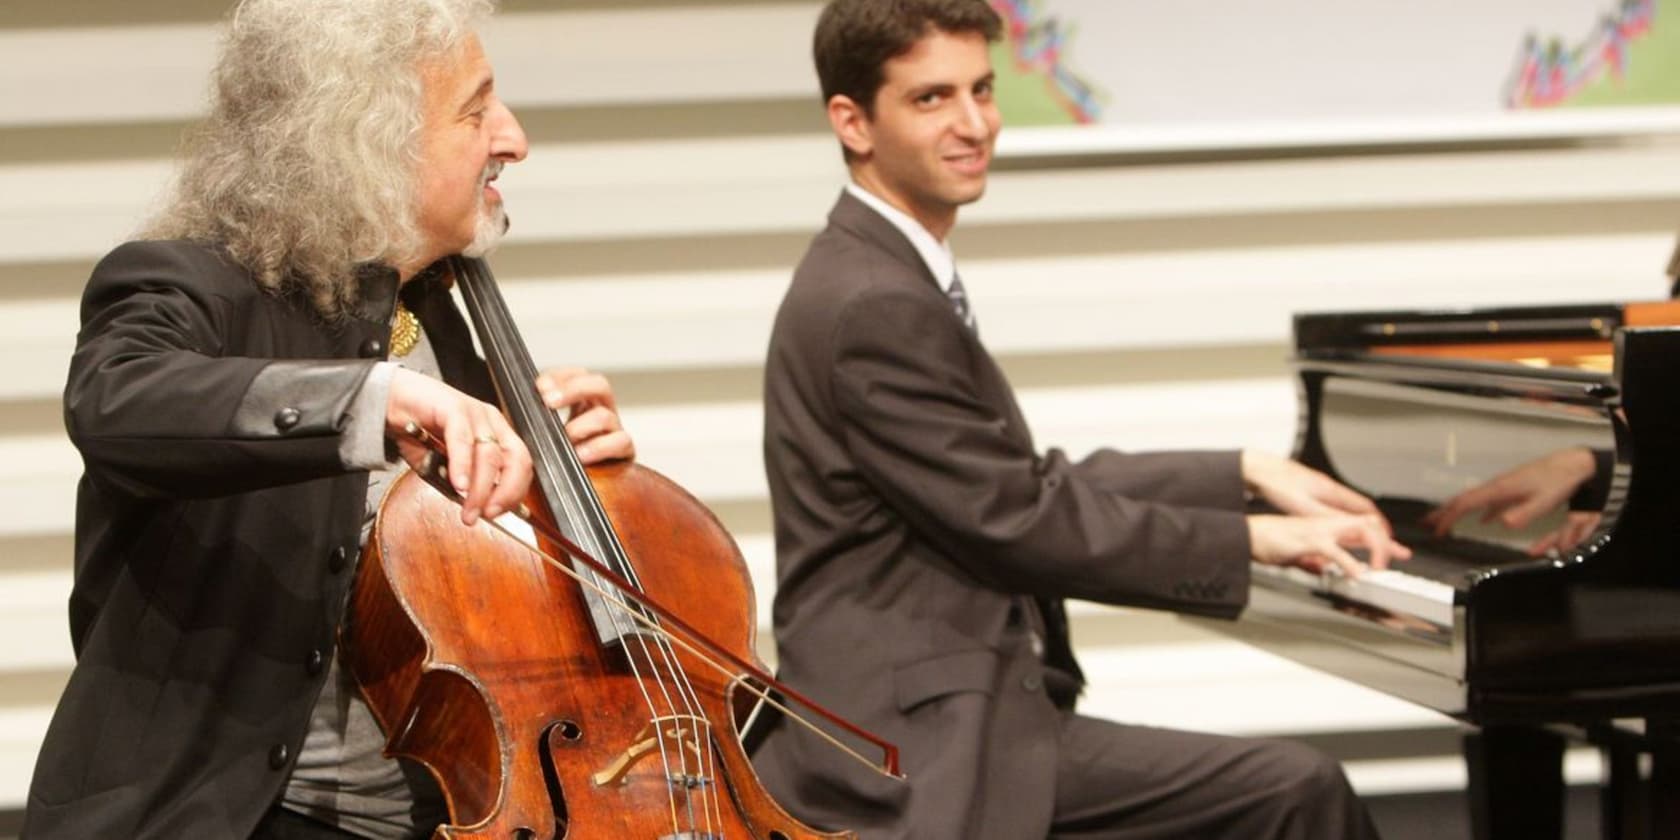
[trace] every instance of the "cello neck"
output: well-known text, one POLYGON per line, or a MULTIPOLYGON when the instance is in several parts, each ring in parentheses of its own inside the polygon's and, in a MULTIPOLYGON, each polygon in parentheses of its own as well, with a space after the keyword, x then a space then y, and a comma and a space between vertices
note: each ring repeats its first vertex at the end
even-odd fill
MULTIPOLYGON (((529 449, 547 513, 565 537, 631 583, 640 584, 557 412, 547 407, 535 387, 538 370, 485 261, 456 255, 448 259, 471 318, 505 414, 529 449)), ((634 631, 612 607, 601 602, 601 596, 587 590, 583 593, 603 644, 622 642, 625 635, 634 631)))

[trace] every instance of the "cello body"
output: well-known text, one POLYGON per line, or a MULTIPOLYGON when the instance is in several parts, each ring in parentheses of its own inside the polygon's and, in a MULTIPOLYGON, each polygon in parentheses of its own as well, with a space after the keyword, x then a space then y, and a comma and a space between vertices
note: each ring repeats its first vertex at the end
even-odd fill
MULTIPOLYGON (((389 738, 387 752, 420 761, 441 783, 451 818, 437 836, 454 838, 610 838, 614 840, 711 840, 717 838, 836 840, 855 835, 814 831, 788 816, 761 787, 735 730, 730 680, 685 651, 677 651, 709 726, 681 721, 694 734, 665 738, 663 748, 710 752, 683 757, 692 773, 672 774, 673 762, 644 752, 606 781, 599 780, 648 741, 645 692, 668 692, 663 679, 633 673, 628 659, 642 654, 602 646, 582 604, 580 585, 518 539, 488 526, 463 527, 457 505, 411 473, 398 480, 386 497, 357 574, 344 657, 389 738)), ((734 541, 710 512, 664 476, 636 464, 616 463, 588 471, 648 594, 674 606, 692 626, 745 658, 756 659, 752 584, 734 541)))
MULTIPOLYGON (((387 736, 386 754, 411 758, 428 768, 440 785, 450 816, 437 837, 519 840, 841 840, 855 835, 819 832, 795 821, 763 790, 740 742, 733 695, 745 677, 797 696, 766 674, 754 651, 755 617, 752 586, 737 546, 709 510, 659 473, 628 462, 583 468, 557 415, 536 392, 537 371, 486 266, 457 256, 447 265, 467 305, 504 411, 531 453, 536 480, 527 500, 528 518, 462 525, 459 505, 436 458, 392 482, 363 553, 340 646, 346 664, 387 736)), ((876 740, 799 697, 802 702, 869 740, 876 740)), ((897 774, 896 749, 887 748, 889 772, 897 774)))

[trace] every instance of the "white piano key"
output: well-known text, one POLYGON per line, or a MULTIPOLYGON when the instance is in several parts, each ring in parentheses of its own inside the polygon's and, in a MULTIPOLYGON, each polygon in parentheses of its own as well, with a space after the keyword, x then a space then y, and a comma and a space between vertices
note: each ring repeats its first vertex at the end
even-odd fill
POLYGON ((1298 585, 1397 613, 1416 617, 1444 627, 1452 627, 1455 590, 1449 585, 1391 569, 1366 571, 1357 578, 1333 574, 1321 575, 1296 567, 1282 567, 1256 564, 1253 568, 1254 575, 1289 581, 1298 585))

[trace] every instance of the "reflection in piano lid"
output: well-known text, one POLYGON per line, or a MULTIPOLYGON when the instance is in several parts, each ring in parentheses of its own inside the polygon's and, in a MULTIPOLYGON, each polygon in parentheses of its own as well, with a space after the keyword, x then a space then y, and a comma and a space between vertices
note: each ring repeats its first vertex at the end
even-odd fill
POLYGON ((1329 313, 1297 316, 1295 365, 1300 403, 1294 456, 1374 498, 1415 558, 1355 580, 1325 577, 1293 569, 1256 569, 1249 606, 1237 622, 1196 621, 1324 670, 1475 723, 1569 721, 1680 714, 1680 408, 1680 304, 1661 302, 1442 312, 1329 313))
MULTIPOLYGON (((1378 501, 1401 537, 1424 543, 1459 540, 1513 549, 1508 561, 1524 560, 1547 537, 1566 527, 1572 500, 1597 502, 1592 512, 1601 514, 1606 493, 1593 493, 1592 483, 1608 484, 1611 475, 1595 475, 1597 463, 1609 463, 1615 448, 1614 425, 1604 409, 1500 394, 1468 393, 1333 374, 1323 379, 1318 430, 1331 474, 1378 501), (1585 461, 1585 474, 1546 472, 1533 466, 1568 450, 1576 450, 1585 461), (1535 472, 1529 483, 1540 487, 1500 487, 1499 480, 1522 475, 1524 468, 1535 472), (1490 503, 1459 511, 1453 500, 1476 498, 1479 491, 1490 503), (1451 521, 1433 522, 1430 515, 1445 510, 1451 521), (1513 495, 1524 488, 1535 492, 1520 501, 1513 495)), ((1571 549, 1578 539, 1556 549, 1571 549)), ((1483 553, 1484 562, 1499 555, 1483 553)))

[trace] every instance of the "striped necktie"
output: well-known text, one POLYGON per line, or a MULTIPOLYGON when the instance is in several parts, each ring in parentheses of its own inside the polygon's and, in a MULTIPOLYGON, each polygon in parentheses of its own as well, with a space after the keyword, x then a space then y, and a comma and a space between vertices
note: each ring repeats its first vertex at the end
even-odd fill
POLYGON ((947 293, 957 315, 970 330, 977 332, 977 323, 964 286, 959 275, 953 274, 952 281, 947 293))

